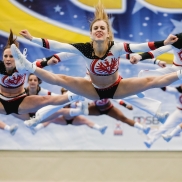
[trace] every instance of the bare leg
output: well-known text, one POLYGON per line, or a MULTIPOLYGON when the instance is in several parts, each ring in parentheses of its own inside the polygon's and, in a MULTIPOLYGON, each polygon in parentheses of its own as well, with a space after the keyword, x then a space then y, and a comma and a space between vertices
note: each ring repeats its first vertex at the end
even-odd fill
POLYGON ((48 105, 55 105, 64 107, 64 106, 69 104, 70 102, 70 101, 67 94, 63 94, 65 95, 48 96, 44 96, 34 95, 26 97, 20 105, 18 110, 19 114, 33 113, 40 109, 41 108, 48 105))
POLYGON ((137 93, 144 91, 151 88, 160 88, 169 85, 174 82, 180 79, 178 78, 177 73, 178 72, 173 72, 175 73, 171 73, 164 75, 155 77, 151 77, 137 78, 137 77, 125 79, 121 80, 118 86, 118 88, 115 93, 114 98, 117 99, 124 97, 125 97, 136 94, 137 93))
POLYGON ((96 107, 95 104, 91 104, 93 103, 89 104, 89 108, 88 106, 89 111, 89 115, 98 115, 96 116, 100 115, 101 115, 101 114, 96 107))

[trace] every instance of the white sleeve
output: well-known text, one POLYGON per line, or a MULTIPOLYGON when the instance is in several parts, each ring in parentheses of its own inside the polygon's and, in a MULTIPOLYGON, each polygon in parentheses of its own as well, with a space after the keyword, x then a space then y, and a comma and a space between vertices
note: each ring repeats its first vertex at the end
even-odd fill
MULTIPOLYGON (((62 43, 57 41, 46 39, 48 42, 50 51, 51 50, 53 50, 57 52, 66 52, 73 53, 79 55, 83 55, 80 51, 73 46, 69 44, 65 43, 62 43)), ((37 38, 33 37, 31 41, 34 43, 35 43, 41 46, 42 47, 43 47, 42 40, 41 38, 37 38)))
POLYGON ((151 49, 148 44, 149 43, 141 43, 139 44, 129 44, 130 50, 133 52, 146 52, 151 50, 151 49))
POLYGON ((153 51, 148 52, 154 56, 152 57, 156 57, 171 50, 172 50, 172 45, 166 45, 168 46, 163 46, 159 48, 154 50, 155 51, 153 51))
MULTIPOLYGON (((147 63, 154 64, 158 65, 158 64, 160 60, 159 60, 155 58, 151 59, 148 59, 142 60, 142 63, 147 63)), ((139 55, 135 53, 130 53, 132 54, 124 54, 120 56, 120 58, 124 58, 128 60, 130 59, 128 58, 135 55, 139 55), (129 57, 126 56, 129 55, 129 57)))
POLYGON ((119 43, 115 43, 117 47, 116 48, 117 51, 119 48, 120 54, 121 55, 127 53, 131 53, 131 52, 135 53, 140 52, 146 52, 151 51, 152 48, 150 48, 154 46, 154 43, 151 42, 151 45, 150 42, 136 44, 130 43, 121 42, 119 43))
POLYGON ((60 53, 54 54, 57 55, 59 57, 60 61, 64 61, 72 59, 76 59, 81 56, 73 53, 62 52, 60 53))

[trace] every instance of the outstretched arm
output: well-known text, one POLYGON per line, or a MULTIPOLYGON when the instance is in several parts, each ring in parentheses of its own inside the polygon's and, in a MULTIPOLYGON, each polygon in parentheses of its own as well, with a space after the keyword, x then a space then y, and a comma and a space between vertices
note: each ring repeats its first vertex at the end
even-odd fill
POLYGON ((58 42, 58 41, 51 40, 38 38, 33 37, 28 31, 29 30, 22 30, 20 31, 20 35, 21 35, 25 38, 41 46, 42 47, 52 50, 59 52, 67 52, 74 53, 78 55, 82 55, 82 53, 80 51, 70 44, 58 42))
POLYGON ((43 67, 51 65, 55 65, 59 63, 59 62, 66 61, 72 59, 76 59, 77 57, 81 57, 75 54, 71 53, 61 52, 63 53, 58 53, 51 56, 40 59, 38 59, 33 63, 38 67, 43 68, 43 67))
POLYGON ((157 49, 152 51, 139 54, 135 54, 131 56, 130 57, 130 61, 132 64, 136 64, 140 61, 142 61, 148 59, 152 59, 162 54, 171 50, 172 48, 172 46, 170 45, 166 45, 168 46, 163 46, 157 49))
MULTIPOLYGON (((164 61, 159 60, 159 59, 154 58, 152 59, 148 59, 142 60, 142 63, 146 63, 155 64, 163 68, 166 67, 166 62, 164 61)), ((130 60, 131 64, 136 64, 140 61, 141 57, 139 54, 133 53, 135 54, 127 54, 123 56, 122 57, 126 59, 129 59, 129 61, 131 57, 135 57, 133 58, 137 59, 132 62, 130 60)))
POLYGON ((165 40, 159 41, 150 42, 146 43, 136 44, 127 44, 125 43, 124 47, 125 51, 130 53, 135 52, 142 52, 140 51, 144 52, 150 50, 154 50, 160 47, 173 44, 175 43, 175 44, 180 41, 177 35, 174 35, 170 34, 165 40))

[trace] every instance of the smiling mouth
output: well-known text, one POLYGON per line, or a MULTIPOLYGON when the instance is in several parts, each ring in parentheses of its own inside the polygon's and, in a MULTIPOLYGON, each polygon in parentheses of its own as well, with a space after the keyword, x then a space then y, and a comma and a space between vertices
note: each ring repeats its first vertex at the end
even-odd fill
POLYGON ((99 33, 97 33, 96 36, 97 37, 99 38, 103 36, 103 34, 99 33))

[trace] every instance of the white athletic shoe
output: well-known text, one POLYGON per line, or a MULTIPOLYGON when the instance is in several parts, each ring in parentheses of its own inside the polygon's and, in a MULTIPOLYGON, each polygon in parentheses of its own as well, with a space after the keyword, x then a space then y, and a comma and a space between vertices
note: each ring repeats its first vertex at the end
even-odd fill
POLYGON ((163 124, 164 124, 169 115, 169 112, 164 112, 166 113, 157 113, 156 116, 158 118, 158 122, 159 121, 163 124))
POLYGON ((104 125, 106 126, 102 126, 100 129, 101 134, 105 134, 105 132, 108 127, 109 126, 104 125))
POLYGON ((11 125, 10 128, 10 133, 11 135, 15 135, 15 134, 18 129, 18 124, 13 124, 15 125, 11 125))
POLYGON ((16 68, 18 71, 19 72, 25 72, 26 70, 24 65, 24 61, 23 61, 22 57, 24 58, 26 57, 22 56, 22 55, 18 48, 17 48, 15 44, 12 44, 11 47, 11 52, 15 60, 16 68))
POLYGON ((82 113, 80 114, 87 115, 89 114, 88 106, 88 103, 85 101, 82 102, 82 108, 81 106, 82 113))
POLYGON ((24 123, 28 128, 33 127, 35 127, 39 122, 39 120, 35 117, 31 118, 29 120, 25 120, 24 123))
POLYGON ((163 139, 168 142, 173 138, 168 134, 162 134, 163 139))
POLYGON ((151 128, 149 127, 151 126, 144 126, 143 131, 145 134, 148 134, 151 128))
POLYGON ((153 142, 150 140, 145 140, 144 143, 148 149, 149 148, 152 146, 153 142))
POLYGON ((11 52, 15 60, 16 68, 19 72, 23 72, 28 71, 31 73, 34 73, 36 68, 36 66, 30 62, 25 58, 25 54, 24 56, 16 46, 17 45, 13 44, 11 46, 11 52))

